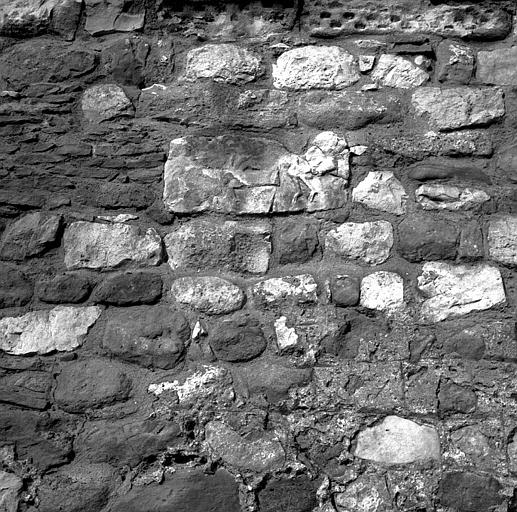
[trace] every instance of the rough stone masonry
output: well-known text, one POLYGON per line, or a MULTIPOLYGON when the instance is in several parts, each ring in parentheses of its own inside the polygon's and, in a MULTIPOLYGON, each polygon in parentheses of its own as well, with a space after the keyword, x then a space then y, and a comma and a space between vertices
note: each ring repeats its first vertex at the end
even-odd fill
POLYGON ((517 346, 515 308, 517 291, 517 6, 513 0, 109 0, 0 0, 0 512, 517 512, 517 346))

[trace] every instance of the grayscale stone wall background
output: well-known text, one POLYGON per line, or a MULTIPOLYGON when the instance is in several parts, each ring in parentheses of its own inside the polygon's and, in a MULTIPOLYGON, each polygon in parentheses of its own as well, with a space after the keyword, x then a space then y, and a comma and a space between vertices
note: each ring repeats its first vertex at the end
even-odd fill
POLYGON ((517 512, 517 353, 515 323, 517 244, 517 27, 515 0, 269 0, 228 3, 211 0, 0 0, 0 512, 517 512))

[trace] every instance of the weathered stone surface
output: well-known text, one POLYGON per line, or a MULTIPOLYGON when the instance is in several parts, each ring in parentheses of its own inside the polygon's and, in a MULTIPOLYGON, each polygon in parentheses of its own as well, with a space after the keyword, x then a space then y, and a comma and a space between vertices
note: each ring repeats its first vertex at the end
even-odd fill
POLYGON ((330 280, 330 289, 332 301, 339 306, 343 307, 354 306, 358 304, 360 295, 360 279, 345 275, 338 275, 330 280))
POLYGON ((295 327, 292 327, 287 324, 288 320, 286 316, 281 316, 275 320, 274 325, 276 337, 276 341, 278 348, 281 352, 286 352, 293 348, 298 346, 300 339, 296 331, 295 327))
POLYGON ((460 87, 445 89, 433 87, 427 87, 416 90, 412 96, 412 105, 417 116, 425 118, 431 127, 440 130, 449 130, 472 126, 489 124, 505 115, 505 107, 502 90, 495 88, 475 88, 460 87))
POLYGON ((156 265, 161 262, 162 250, 160 235, 152 228, 148 228, 144 235, 136 226, 120 223, 106 224, 79 221, 71 224, 65 231, 64 238, 65 264, 68 269, 90 268, 94 269, 115 268, 125 263, 132 263, 138 265, 156 265))
POLYGON ((132 382, 120 366, 106 359, 89 359, 81 361, 69 363, 63 366, 57 378, 57 384, 54 394, 55 402, 64 410, 71 413, 82 413, 91 408, 97 408, 127 399, 131 391, 132 382))
POLYGON ((398 249, 400 253, 405 259, 415 262, 423 260, 454 259, 456 255, 457 245, 459 233, 456 226, 444 220, 434 219, 424 214, 416 214, 404 219, 398 226, 398 249))
POLYGON ((0 308, 4 308, 22 306, 29 302, 33 293, 33 284, 25 275, 14 267, 4 264, 0 264, 0 308))
POLYGON ((397 55, 387 54, 380 55, 380 57, 374 70, 371 75, 372 80, 378 82, 383 86, 406 89, 417 87, 429 80, 429 74, 408 59, 397 55))
POLYGON ((415 192, 415 196, 416 200, 424 210, 465 210, 475 208, 481 205, 491 198, 485 191, 479 189, 463 188, 451 185, 441 184, 424 184, 417 188, 415 192))
POLYGON ((93 123, 98 123, 113 120, 122 117, 132 116, 134 112, 132 104, 122 88, 115 84, 103 84, 93 86, 86 90, 82 96, 81 107, 86 120, 93 123))
POLYGON ((158 274, 141 271, 118 273, 107 277, 96 288, 92 297, 95 302, 122 306, 142 304, 153 304, 161 297, 162 291, 162 279, 158 274))
POLYGON ((404 188, 391 171, 376 171, 369 172, 365 179, 360 182, 354 189, 352 195, 353 200, 371 208, 398 215, 404 214, 406 210, 407 195, 404 188))
POLYGON ((42 254, 56 243, 60 231, 61 221, 61 216, 39 212, 27 214, 13 223, 4 231, 0 245, 0 258, 6 260, 21 260, 42 254))
POLYGON ((86 0, 86 17, 85 30, 92 35, 97 36, 108 34, 114 32, 130 32, 144 28, 145 9, 139 6, 133 8, 131 13, 126 11, 124 0, 86 0))
POLYGON ((392 272, 381 271, 370 274, 362 279, 361 284, 361 295, 360 304, 366 308, 389 312, 396 311, 404 306, 404 284, 401 276, 392 272))
POLYGON ((90 294, 92 286, 89 279, 85 276, 80 274, 58 274, 52 278, 40 281, 36 284, 35 293, 39 300, 49 303, 80 303, 87 299, 90 294))
POLYGON ((517 265, 517 216, 508 215, 497 218, 490 219, 488 225, 488 245, 490 258, 501 263, 509 265, 517 265))
POLYGON ((273 83, 275 87, 295 90, 312 89, 342 89, 351 85, 358 81, 360 77, 354 58, 351 54, 337 46, 306 46, 287 51, 281 55, 273 66, 273 83))
POLYGON ((8 375, 0 379, 0 402, 8 403, 32 409, 45 410, 49 404, 50 392, 53 383, 51 375, 44 372, 32 371, 21 372, 8 375))
POLYGON ((271 242, 269 241, 270 227, 268 223, 263 221, 250 223, 228 221, 221 223, 195 220, 183 224, 176 230, 167 235, 164 239, 168 255, 168 262, 173 270, 194 270, 223 269, 258 274, 267 272, 271 250, 271 242))
POLYGON ((276 512, 279 510, 286 512, 308 512, 317 508, 318 501, 316 495, 316 485, 306 477, 302 476, 287 480, 270 480, 258 494, 259 507, 261 512, 276 512))
POLYGON ((267 432, 263 432, 260 437, 253 440, 249 440, 241 436, 229 426, 219 421, 211 421, 206 425, 205 434, 208 445, 215 455, 221 458, 228 464, 238 469, 247 471, 260 472, 270 471, 281 467, 285 460, 285 453, 282 446, 275 436, 267 432))
POLYGON ((252 286, 249 291, 250 296, 255 306, 263 307, 280 306, 288 304, 299 304, 314 303, 318 301, 317 288, 317 284, 312 275, 308 274, 299 274, 301 275, 287 276, 280 278, 271 278, 260 282, 252 286))
POLYGON ((7 317, 0 319, 0 348, 8 353, 17 355, 37 353, 44 354, 54 351, 70 351, 80 346, 83 342, 88 330, 95 322, 100 315, 102 309, 96 306, 82 307, 74 307, 58 306, 52 309, 30 312, 18 317, 7 317))
POLYGON ((23 487, 23 480, 14 474, 3 471, 0 471, 0 509, 5 512, 17 512, 19 495, 23 487))
POLYGON ((102 347, 115 356, 127 361, 144 366, 168 369, 174 368, 182 358, 184 351, 184 347, 190 336, 190 328, 187 320, 181 313, 171 311, 167 306, 161 305, 153 306, 139 306, 124 308, 110 308, 106 310, 98 324, 92 331, 92 337, 100 342, 102 347))
POLYGON ((484 257, 484 248, 483 233, 480 224, 475 220, 471 220, 461 229, 458 251, 458 256, 464 260, 476 260, 484 257))
POLYGON ((500 493, 502 486, 496 479, 490 476, 481 476, 468 472, 453 472, 451 473, 446 473, 440 483, 439 492, 440 503, 444 506, 453 508, 462 512, 487 512, 503 502, 504 498, 500 493))
POLYGON ((177 469, 173 474, 166 477, 163 482, 140 486, 135 486, 122 496, 117 498, 110 509, 110 512, 163 512, 170 510, 177 512, 237 512, 241 510, 239 503, 239 488, 233 476, 224 469, 219 469, 212 475, 206 474, 200 469, 189 469, 177 469))
POLYGON ((209 44, 189 51, 187 55, 185 77, 186 81, 194 81, 198 79, 207 78, 211 79, 217 82, 223 82, 233 84, 240 84, 252 81, 262 74, 260 59, 248 50, 232 44, 209 44))
POLYGON ((421 181, 428 181, 438 179, 450 180, 455 179, 463 181, 472 181, 488 184, 492 183, 490 179, 479 167, 470 165, 466 163, 459 162, 455 159, 439 158, 433 158, 424 162, 418 163, 410 167, 408 177, 414 180, 421 181))
POLYGON ((474 391, 463 386, 458 385, 453 382, 441 382, 438 394, 438 410, 443 413, 451 412, 470 413, 476 409, 477 401, 477 397, 474 391))
POLYGON ((265 350, 267 343, 263 332, 258 321, 254 318, 246 315, 240 315, 235 318, 225 321, 221 324, 210 334, 209 341, 211 348, 218 359, 225 361, 235 362, 251 360, 259 355, 265 350))
POLYGON ((380 463, 393 464, 407 464, 417 462, 426 462, 440 459, 440 442, 436 430, 432 427, 424 425, 396 416, 388 416, 377 425, 366 429, 358 434, 354 455, 360 458, 380 463))
POLYGON ((474 72, 475 56, 473 49, 470 47, 450 40, 446 40, 439 43, 436 51, 437 63, 437 77, 440 82, 445 82, 455 84, 467 84, 470 80, 474 72))
POLYGON ((384 507, 389 508, 392 500, 387 487, 388 483, 384 478, 377 477, 374 475, 365 474, 360 476, 348 485, 344 491, 335 495, 335 502, 338 512, 370 512, 382 510, 384 507))
POLYGON ((498 171, 503 173, 512 183, 517 183, 517 144, 511 144, 503 148, 501 152, 497 155, 496 160, 496 167, 498 171))
POLYGON ((504 85, 515 85, 517 82, 517 46, 507 48, 501 48, 490 51, 479 51, 477 57, 477 70, 476 77, 479 82, 487 84, 504 85))
POLYGON ((304 263, 310 260, 316 253, 318 246, 318 224, 310 220, 304 220, 298 217, 294 219, 284 218, 275 222, 273 234, 273 253, 275 261, 281 265, 293 263, 304 263))
POLYGON ((437 322, 447 318, 460 316, 473 311, 488 309, 496 305, 504 303, 506 299, 501 275, 498 269, 485 264, 479 264, 470 266, 464 265, 452 265, 442 262, 430 262, 424 264, 421 275, 417 279, 419 289, 426 298, 422 306, 421 313, 422 321, 437 322))
POLYGON ((359 260, 365 263, 376 265, 382 263, 388 259, 393 242, 393 229, 390 223, 386 221, 372 221, 374 222, 354 223, 343 223, 337 228, 332 230, 327 234, 325 244, 325 254, 338 256, 349 259, 355 260, 359 260))

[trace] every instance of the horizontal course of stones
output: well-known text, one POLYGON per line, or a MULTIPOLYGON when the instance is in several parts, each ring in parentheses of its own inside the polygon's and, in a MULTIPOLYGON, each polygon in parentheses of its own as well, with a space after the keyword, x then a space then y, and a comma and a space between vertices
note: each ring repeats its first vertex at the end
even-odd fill
POLYGON ((403 511, 514 512, 517 508, 517 346, 515 315, 517 248, 517 22, 514 2, 317 0, 268 2, 81 0, 7 0, 0 5, 0 510, 8 512, 374 512, 403 511))

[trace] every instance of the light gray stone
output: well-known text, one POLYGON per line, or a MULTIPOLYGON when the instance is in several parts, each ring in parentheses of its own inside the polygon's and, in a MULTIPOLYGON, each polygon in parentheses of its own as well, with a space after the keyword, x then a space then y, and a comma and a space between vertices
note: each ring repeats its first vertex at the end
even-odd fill
POLYGON ((205 434, 207 443, 211 450, 226 463, 238 469, 256 472, 264 472, 279 469, 285 463, 285 453, 281 444, 274 435, 264 432, 260 438, 253 440, 248 440, 244 438, 226 424, 218 421, 211 421, 206 425, 205 434))
POLYGON ((488 242, 490 258, 501 263, 509 265, 517 265, 517 216, 507 215, 498 218, 490 219, 488 226, 488 242))
POLYGON ((368 207, 397 215, 405 214, 406 208, 407 195, 401 183, 394 175, 392 171, 375 171, 369 172, 365 179, 358 184, 353 191, 352 196, 353 201, 361 203, 368 207))
POLYGON ((115 84, 102 84, 89 87, 82 96, 81 107, 86 120, 93 123, 98 123, 111 120, 122 117, 132 116, 134 113, 133 105, 121 87, 115 84))
POLYGON ((428 262, 423 265, 422 273, 417 279, 417 286, 425 298, 420 311, 421 320, 425 322, 437 322, 450 317, 458 317, 473 311, 485 310, 505 302, 506 298, 502 278, 498 269, 485 264, 470 265, 453 265, 443 262, 428 262))
POLYGON ((274 324, 276 337, 277 345, 280 351, 284 351, 292 348, 297 346, 299 342, 299 337, 296 331, 295 327, 289 327, 287 324, 288 320, 286 316, 282 316, 275 320, 274 324))
POLYGON ((276 88, 297 90, 308 89, 342 89, 355 83, 361 78, 354 57, 348 52, 337 46, 305 46, 287 51, 281 55, 273 66, 273 83, 276 88))
POLYGON ((477 61, 477 72, 476 77, 479 82, 489 84, 513 86, 517 84, 517 45, 510 48, 501 48, 490 51, 482 51, 478 52, 477 61))
POLYGON ((383 86, 406 89, 417 87, 429 80, 429 74, 408 59, 397 55, 387 54, 381 55, 375 68, 371 76, 372 80, 379 82, 383 86))
POLYGON ((89 329, 100 316, 102 310, 99 306, 78 307, 58 306, 52 309, 30 312, 18 317, 7 317, 0 319, 0 349, 10 354, 19 355, 36 353, 44 354, 54 351, 70 351, 78 347, 82 344, 89 329))
POLYGON ((375 462, 389 464, 407 464, 419 462, 439 461, 441 454, 438 434, 433 427, 419 424, 407 419, 392 415, 387 417, 377 425, 366 429, 359 433, 357 437, 357 444, 353 454, 357 457, 375 462))
POLYGON ((440 130, 446 130, 455 129, 483 124, 488 124, 504 116, 505 112, 505 107, 502 90, 495 88, 478 88, 460 87, 445 89, 434 87, 424 87, 416 90, 412 96, 412 105, 417 116, 427 119, 431 127, 440 130))
POLYGON ((259 58, 249 51, 234 44, 209 44, 189 51, 186 61, 186 65, 185 80, 190 81, 206 78, 211 79, 217 82, 222 82, 234 84, 246 83, 254 80, 262 74, 262 70, 259 58))
POLYGON ((106 224, 79 221, 71 224, 66 230, 64 236, 65 265, 69 269, 89 268, 93 269, 114 268, 126 263, 142 266, 156 265, 161 262, 162 254, 161 238, 153 228, 148 228, 144 234, 137 226, 120 223, 106 224))
POLYGON ((23 487, 23 480, 14 474, 3 471, 0 471, 0 511, 5 512, 17 512, 20 492, 23 487))
POLYGON ((142 29, 144 25, 145 15, 145 9, 136 4, 131 13, 126 10, 124 0, 85 0, 85 7, 86 15, 85 30, 92 35, 97 36, 103 35, 115 32, 130 32, 142 29))
POLYGON ((474 208, 488 201, 491 197, 484 191, 479 189, 463 188, 451 185, 443 184, 424 184, 417 188, 415 192, 415 196, 416 200, 424 210, 465 210, 474 208))
POLYGON ((259 282, 250 288, 249 293, 255 304, 264 306, 279 305, 291 303, 301 304, 308 303, 316 303, 318 299, 317 292, 317 284, 312 275, 308 274, 301 274, 299 275, 287 276, 279 278, 272 278, 259 282))
POLYGON ((376 265, 382 263, 388 259, 393 243, 393 229, 391 224, 386 221, 375 221, 371 222, 357 223, 350 222, 341 224, 340 226, 332 230, 327 234, 325 244, 325 254, 336 255, 345 258, 362 261, 369 264, 376 265))
POLYGON ((372 309, 389 312, 393 312, 404 307, 404 285, 402 277, 398 274, 393 272, 380 271, 368 275, 363 278, 361 282, 360 302, 361 306, 372 309))
POLYGON ((207 276, 205 277, 182 277, 173 281, 171 288, 171 296, 178 302, 191 307, 204 313, 214 315, 230 313, 241 308, 244 301, 244 293, 239 287, 228 281, 218 277, 207 276))

